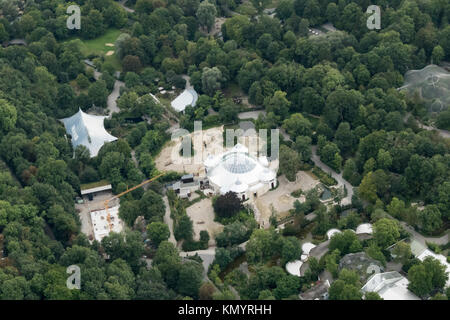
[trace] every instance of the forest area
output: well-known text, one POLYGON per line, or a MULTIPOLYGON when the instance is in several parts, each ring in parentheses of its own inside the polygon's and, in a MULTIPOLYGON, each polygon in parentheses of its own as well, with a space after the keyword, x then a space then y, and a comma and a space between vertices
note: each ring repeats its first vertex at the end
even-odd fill
MULTIPOLYGON (((275 6, 271 0, 127 0, 125 6, 114 0, 71 0, 81 8, 81 30, 67 29, 67 0, 0 0, 0 98, 0 299, 35 300, 80 300, 237 299, 236 291, 241 299, 297 299, 299 292, 307 291, 323 270, 329 270, 336 280, 329 291, 330 299, 362 299, 359 280, 350 272, 337 273, 337 264, 344 255, 363 251, 383 264, 390 259, 386 248, 407 236, 398 223, 405 222, 426 237, 445 235, 450 226, 450 141, 434 130, 424 130, 417 124, 429 118, 426 104, 417 96, 402 92, 405 73, 431 64, 443 66, 450 61, 450 2, 445 0, 277 0, 273 16, 264 11, 275 6), (321 259, 309 261, 310 269, 301 279, 286 273, 282 267, 301 252, 296 230, 259 229, 240 207, 218 237, 215 259, 208 271, 204 269, 200 257, 181 258, 178 248, 168 241, 168 228, 164 221, 164 184, 182 176, 174 171, 145 190, 137 189, 121 199, 120 216, 127 225, 126 231, 92 242, 80 231, 81 223, 74 204, 81 185, 104 179, 111 183, 115 195, 159 173, 154 160, 170 137, 168 130, 174 120, 191 132, 195 121, 202 120, 204 128, 238 124, 238 114, 253 106, 266 112, 253 121, 257 130, 283 128, 291 140, 281 138, 279 173, 291 178, 306 165, 310 165, 313 147, 322 161, 355 187, 351 205, 327 209, 313 192, 306 195, 306 202, 296 204, 295 213, 306 229, 305 215, 313 212, 318 216, 310 228, 313 236, 323 239, 330 228, 355 228, 361 221, 374 223, 374 239, 361 241, 348 231, 331 241, 329 253, 321 259), (86 147, 73 148, 60 119, 88 109, 108 115, 108 100, 117 80, 124 82, 117 103, 118 111, 105 121, 105 128, 119 140, 106 144, 94 158, 86 147), (186 88, 185 74, 199 95, 196 107, 188 106, 183 114, 175 115, 164 98, 159 105, 148 93, 186 88), (76 264, 83 270, 81 291, 66 288, 66 267, 76 264), (224 272, 244 251, 238 245, 248 241, 244 252, 252 273, 248 278, 240 271, 224 272), (369 30, 366 25, 369 4, 382 7, 381 30, 369 30), (329 22, 338 30, 314 37, 309 30, 329 22), (114 56, 105 55, 104 41, 114 42, 114 56), (142 228, 134 222, 141 215, 149 225, 142 228), (87 58, 95 64, 99 77, 84 62, 87 58), (23 39, 27 45, 8 45, 13 39, 23 39), (238 103, 234 96, 247 97, 248 104, 238 103), (225 18, 219 29, 215 30, 216 18, 225 18), (354 212, 344 217, 341 213, 350 208, 354 212), (142 256, 151 257, 151 269, 142 256), (97 39, 104 37, 101 47, 97 39)), ((416 295, 449 299, 450 291, 444 289, 445 277, 433 261, 418 262, 405 247, 401 260, 416 295), (423 278, 436 276, 423 286, 423 278)), ((170 208, 179 216, 174 235, 193 249, 207 248, 208 233, 195 243, 192 238, 192 223, 184 212, 183 202, 169 194, 170 208)), ((433 118, 433 127, 450 130, 450 104, 433 118)))

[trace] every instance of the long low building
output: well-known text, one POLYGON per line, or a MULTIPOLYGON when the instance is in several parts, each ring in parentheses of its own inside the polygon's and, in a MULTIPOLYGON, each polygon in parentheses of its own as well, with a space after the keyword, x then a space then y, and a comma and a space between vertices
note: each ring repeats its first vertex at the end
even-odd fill
POLYGON ((262 157, 256 158, 250 155, 247 148, 240 144, 236 144, 231 150, 220 155, 215 156, 209 155, 204 162, 205 170, 210 184, 216 193, 220 194, 224 194, 230 191, 236 193, 241 200, 246 200, 252 197, 257 197, 262 195, 277 185, 276 172, 269 168, 269 163, 266 157, 262 157))

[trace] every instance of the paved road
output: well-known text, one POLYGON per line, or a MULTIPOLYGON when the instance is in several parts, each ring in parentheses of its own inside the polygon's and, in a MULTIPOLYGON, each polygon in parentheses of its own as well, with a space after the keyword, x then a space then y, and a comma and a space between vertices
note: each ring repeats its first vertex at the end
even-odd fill
MULTIPOLYGON (((124 86, 125 86, 124 82, 117 80, 116 80, 114 84, 114 87, 107 99, 107 108, 109 111, 109 118, 111 118, 113 113, 117 113, 121 111, 120 110, 117 106, 117 100, 120 94, 120 88, 124 86)), ((94 70, 94 78, 95 80, 99 80, 102 74, 102 73, 95 69, 94 70)))
MULTIPOLYGON (((450 131, 440 129, 422 124, 421 122, 416 119, 415 120, 419 128, 429 131, 437 131, 439 135, 443 137, 444 138, 450 138, 450 131)), ((409 111, 404 117, 403 119, 405 123, 406 123, 409 118, 411 115, 411 113, 409 111)))
POLYGON ((321 161, 319 156, 317 154, 317 146, 312 146, 312 155, 311 159, 314 163, 317 166, 327 173, 331 173, 331 175, 338 183, 338 187, 345 186, 347 190, 347 195, 346 197, 342 199, 341 204, 344 205, 351 204, 351 200, 354 192, 353 187, 351 184, 342 177, 342 173, 338 174, 333 170, 321 161))
POLYGON ((124 9, 124 10, 128 12, 133 13, 135 12, 135 10, 127 7, 126 8, 125 3, 128 1, 126 0, 122 0, 117 3, 124 9))
POLYGON ((176 246, 177 246, 177 242, 174 236, 173 229, 173 221, 170 215, 171 211, 170 212, 170 207, 169 205, 167 196, 164 196, 163 199, 165 205, 165 209, 164 222, 168 225, 170 233, 170 236, 168 240, 170 242, 176 246))
POLYGON ((116 80, 114 85, 114 89, 108 97, 107 104, 107 108, 109 111, 109 117, 111 118, 113 113, 117 113, 121 111, 120 110, 117 106, 117 100, 120 95, 120 88, 126 85, 121 81, 117 80, 116 80))
POLYGON ((444 245, 448 243, 449 239, 448 230, 447 232, 444 236, 438 237, 426 237, 419 233, 412 227, 405 222, 401 221, 399 221, 403 228, 409 232, 414 240, 415 240, 426 246, 426 242, 438 244, 436 245, 444 245))
POLYGON ((241 119, 252 119, 256 120, 260 114, 266 115, 266 112, 263 110, 258 110, 256 111, 252 111, 242 112, 238 114, 238 118, 241 119))
POLYGON ((203 260, 203 264, 202 262, 204 268, 203 272, 203 276, 205 281, 208 280, 207 274, 209 266, 211 265, 214 260, 215 256, 215 247, 211 247, 205 250, 201 250, 188 252, 181 251, 180 254, 181 257, 195 256, 196 253, 203 260))

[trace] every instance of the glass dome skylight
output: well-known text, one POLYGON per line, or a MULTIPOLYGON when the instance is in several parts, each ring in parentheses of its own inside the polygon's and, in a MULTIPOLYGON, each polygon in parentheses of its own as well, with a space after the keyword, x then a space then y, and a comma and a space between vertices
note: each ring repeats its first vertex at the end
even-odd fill
POLYGON ((223 167, 228 171, 235 174, 239 174, 246 173, 254 169, 256 165, 256 162, 254 161, 245 154, 244 153, 234 152, 236 153, 231 153, 224 156, 222 160, 223 162, 223 167))

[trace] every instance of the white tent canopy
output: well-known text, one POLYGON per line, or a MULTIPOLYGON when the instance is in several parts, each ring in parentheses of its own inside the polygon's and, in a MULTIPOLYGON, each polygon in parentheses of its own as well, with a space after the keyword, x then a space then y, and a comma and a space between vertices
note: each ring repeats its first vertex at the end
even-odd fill
POLYGON ((104 119, 107 117, 101 116, 96 116, 85 113, 80 109, 77 113, 70 117, 61 120, 64 124, 67 133, 72 136, 72 144, 74 149, 79 145, 83 145, 88 148, 91 157, 95 157, 105 142, 111 142, 117 140, 117 138, 109 134, 104 127, 104 119))
POLYGON ((171 102, 171 105, 176 111, 181 112, 185 110, 185 109, 188 105, 195 106, 196 102, 197 102, 198 96, 195 90, 191 89, 186 89, 177 97, 171 102))

